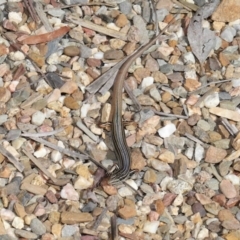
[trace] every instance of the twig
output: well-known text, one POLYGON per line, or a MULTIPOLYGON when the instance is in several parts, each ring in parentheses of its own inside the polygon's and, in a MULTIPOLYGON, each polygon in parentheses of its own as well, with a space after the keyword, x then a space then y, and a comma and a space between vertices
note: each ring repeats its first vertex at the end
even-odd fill
POLYGON ((51 85, 48 80, 46 76, 42 71, 29 56, 24 53, 19 46, 15 43, 4 33, 2 33, 10 42, 12 47, 16 50, 22 52, 26 58, 30 61, 35 68, 37 72, 39 72, 44 79, 49 85, 50 87, 51 85))
POLYGON ((128 95, 132 101, 135 106, 135 109, 134 110, 138 112, 141 111, 142 108, 139 102, 135 96, 132 91, 126 83, 125 81, 124 83, 124 88, 126 91, 128 95))
POLYGON ((51 179, 54 184, 60 186, 66 185, 69 181, 69 179, 58 179, 53 176, 41 163, 38 159, 33 156, 26 148, 23 148, 22 150, 25 155, 42 171, 47 177, 51 179))
POLYGON ((83 155, 89 159, 87 160, 89 160, 94 163, 94 164, 107 172, 109 170, 106 168, 100 163, 93 158, 88 154, 86 152, 80 151, 82 150, 75 148, 77 147, 72 146, 67 143, 64 144, 66 144, 71 148, 75 150, 76 151, 78 151, 82 153, 83 154, 85 154, 83 155))
POLYGON ((29 133, 25 132, 21 134, 21 136, 28 137, 42 137, 51 136, 60 132, 64 130, 64 128, 60 128, 58 129, 57 129, 53 131, 46 132, 40 133, 29 133))
POLYGON ((82 26, 88 28, 97 32, 102 33, 109 36, 123 40, 127 40, 127 35, 124 33, 111 29, 109 29, 105 27, 98 25, 84 19, 77 18, 73 16, 67 16, 66 19, 68 21, 82 26))
POLYGON ((24 169, 24 167, 20 161, 19 163, 19 160, 8 151, 0 144, 0 150, 1 154, 5 156, 9 162, 11 162, 21 173, 24 169))
POLYGON ((107 212, 107 208, 104 208, 103 210, 95 222, 92 228, 94 229, 98 229, 97 228, 100 224, 102 220, 106 214, 107 212))
POLYGON ((67 155, 74 158, 78 158, 82 160, 86 160, 88 157, 82 154, 80 154, 74 151, 71 151, 67 149, 60 147, 52 143, 40 138, 36 137, 29 136, 27 137, 35 141, 43 144, 46 145, 46 146, 58 151, 65 154, 66 155, 67 155))
POLYGON ((223 124, 232 136, 236 135, 238 132, 238 130, 235 126, 235 125, 230 124, 228 120, 225 118, 221 118, 221 120, 223 124))
POLYGON ((216 81, 208 83, 202 86, 197 89, 190 92, 188 93, 194 93, 204 88, 205 88, 210 85, 215 84, 223 83, 228 82, 234 80, 232 79, 228 79, 226 80, 216 81))
POLYGON ((80 129, 86 134, 94 141, 97 142, 99 139, 99 137, 95 135, 83 124, 81 120, 78 120, 76 124, 79 129, 80 129))
POLYGON ((32 0, 23 0, 24 2, 25 7, 27 8, 29 13, 30 13, 32 19, 37 23, 39 20, 37 16, 36 11, 33 5, 32 0))
POLYGON ((114 214, 111 218, 111 240, 118 240, 118 232, 116 220, 116 215, 114 214))
POLYGON ((55 10, 60 9, 64 9, 73 7, 78 6, 103 6, 112 7, 116 7, 116 5, 114 4, 102 2, 93 2, 91 3, 84 3, 72 4, 68 5, 55 8, 53 8, 45 9, 44 12, 46 12, 53 9, 55 10))
POLYGON ((206 144, 201 141, 197 138, 190 134, 186 133, 183 135, 185 136, 191 140, 195 142, 200 144, 201 145, 205 146, 206 144))
POLYGON ((208 90, 203 96, 199 98, 197 102, 194 106, 197 107, 199 107, 202 102, 211 94, 216 91, 221 84, 217 84, 217 85, 208 90))
POLYGON ((187 119, 190 117, 181 115, 170 114, 158 111, 153 109, 154 113, 160 116, 168 117, 172 117, 182 119, 187 119))

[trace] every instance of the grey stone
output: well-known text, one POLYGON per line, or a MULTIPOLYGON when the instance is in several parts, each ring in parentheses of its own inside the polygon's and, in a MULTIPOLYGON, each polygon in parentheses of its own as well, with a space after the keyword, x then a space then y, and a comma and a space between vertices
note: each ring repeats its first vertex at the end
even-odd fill
POLYGON ((16 139, 20 137, 21 133, 22 132, 18 129, 13 129, 11 130, 7 133, 6 138, 7 141, 11 141, 16 139))
POLYGON ((195 4, 199 6, 200 7, 202 7, 206 2, 206 0, 194 0, 195 4))
POLYGON ((181 86, 178 87, 174 89, 173 90, 174 95, 184 98, 187 96, 187 92, 185 88, 181 86))
POLYGON ((66 5, 77 4, 84 4, 88 3, 88 0, 63 0, 63 1, 66 5))
POLYGON ((134 223, 134 218, 132 218, 126 219, 126 220, 121 218, 117 218, 117 224, 119 225, 120 224, 133 225, 134 223))
POLYGON ((173 67, 171 64, 165 64, 161 66, 160 67, 160 71, 165 74, 167 74, 172 73, 173 67))
MULTIPOLYGON (((142 4, 142 16, 146 22, 150 22, 151 18, 151 11, 150 6, 148 1, 143 1, 142 4)), ((155 17, 155 14, 154 15, 155 17)))
POLYGON ((221 33, 221 35, 220 35, 222 39, 228 42, 232 42, 234 37, 235 37, 236 33, 236 29, 230 26, 226 26, 221 33))
POLYGON ((213 144, 215 145, 215 147, 223 149, 229 149, 230 145, 230 139, 222 139, 217 141, 216 140, 213 144))
POLYGON ((13 238, 8 235, 1 235, 0 238, 0 240, 14 240, 17 238, 13 238))
POLYGON ((5 114, 1 115, 0 116, 0 125, 1 125, 5 122, 7 121, 8 117, 8 115, 3 115, 5 114))
POLYGON ((124 1, 119 4, 120 11, 124 14, 126 14, 126 15, 131 13, 132 7, 132 5, 130 1, 124 1))
POLYGON ((234 103, 231 101, 224 100, 226 101, 221 101, 220 103, 220 107, 226 109, 232 110, 235 111, 236 107, 234 103))
POLYGON ((12 179, 11 183, 10 183, 5 187, 5 191, 6 195, 14 194, 18 194, 20 191, 20 186, 22 178, 20 177, 16 177, 12 179))
MULTIPOLYGON (((231 95, 229 93, 225 92, 219 92, 219 96, 220 100, 230 100, 231 99, 231 95)), ((221 102, 220 103, 221 105, 221 102)))
POLYGON ((111 195, 113 196, 109 196, 106 201, 106 205, 109 211, 116 211, 117 207, 118 207, 119 197, 116 195, 111 195))
POLYGON ((91 201, 89 202, 82 208, 82 212, 91 212, 96 208, 97 204, 98 203, 95 203, 91 201))
POLYGON ((147 193, 151 193, 149 194, 153 193, 154 193, 154 192, 151 186, 147 184, 143 183, 142 183, 140 187, 140 188, 143 192, 147 194, 147 193))
POLYGON ((206 143, 210 142, 209 141, 209 136, 204 130, 197 126, 195 126, 193 127, 196 137, 197 137, 202 141, 206 143))
POLYGON ((232 162, 230 161, 222 161, 219 165, 218 167, 219 173, 222 177, 226 176, 229 172, 230 167, 232 164, 232 162))
POLYGON ((34 232, 35 234, 42 235, 46 233, 46 227, 38 218, 34 218, 34 220, 33 218, 30 224, 30 227, 33 233, 34 232))
POLYGON ((19 229, 15 229, 15 231, 14 231, 16 235, 24 238, 31 239, 37 239, 38 237, 39 236, 34 233, 24 230, 19 229))
POLYGON ((80 46, 81 58, 89 58, 92 54, 92 50, 88 47, 84 45, 81 44, 80 46))
POLYGON ((202 119, 198 121, 197 126, 201 128, 201 129, 205 131, 209 131, 210 130, 210 126, 208 122, 204 120, 203 121, 202 119))
MULTIPOLYGON (((169 14, 169 11, 165 8, 163 8, 156 11, 157 16, 157 20, 159 21, 163 21, 165 17, 169 14)), ((155 22, 155 14, 152 16, 154 16, 153 19, 155 22)))
POLYGON ((75 233, 75 232, 79 231, 79 229, 77 225, 64 225, 62 229, 62 237, 69 237, 74 235, 75 233))
POLYGON ((48 10, 48 14, 52 16, 57 17, 61 19, 64 17, 65 13, 66 12, 61 9, 50 9, 52 10, 48 10))
POLYGON ((147 42, 149 39, 148 32, 146 28, 146 24, 144 20, 141 16, 137 15, 136 14, 133 18, 133 23, 135 27, 139 30, 139 35, 140 41, 142 44, 147 42))
POLYGON ((213 190, 217 190, 215 191, 219 190, 219 181, 217 179, 213 178, 211 179, 206 181, 205 185, 211 189, 213 190))
POLYGON ((178 224, 183 224, 188 220, 186 216, 182 215, 178 215, 177 217, 174 217, 174 222, 178 224))

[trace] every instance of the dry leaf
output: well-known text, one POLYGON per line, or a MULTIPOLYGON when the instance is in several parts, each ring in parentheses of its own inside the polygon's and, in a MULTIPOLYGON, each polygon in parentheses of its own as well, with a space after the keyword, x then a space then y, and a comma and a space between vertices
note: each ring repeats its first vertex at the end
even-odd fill
POLYGON ((211 15, 212 13, 219 3, 219 0, 214 0, 216 1, 211 1, 209 4, 205 5, 200 9, 195 14, 190 21, 187 33, 189 42, 191 47, 194 54, 198 59, 201 64, 206 60, 211 50, 214 49, 215 45, 216 39, 215 33, 209 29, 205 28, 202 27, 203 21, 203 19, 211 15))
POLYGON ((53 40, 66 34, 70 29, 70 27, 66 26, 64 26, 52 32, 47 33, 33 36, 30 36, 22 40, 21 41, 22 44, 35 44, 48 42, 53 40))

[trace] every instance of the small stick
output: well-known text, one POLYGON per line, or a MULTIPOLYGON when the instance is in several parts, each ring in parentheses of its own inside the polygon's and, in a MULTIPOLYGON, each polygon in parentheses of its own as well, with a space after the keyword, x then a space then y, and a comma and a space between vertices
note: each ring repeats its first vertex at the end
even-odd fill
POLYGON ((154 113, 161 116, 167 117, 171 117, 183 119, 188 119, 188 116, 178 115, 165 113, 163 112, 157 111, 153 109, 154 113))
POLYGON ((100 2, 93 2, 91 3, 84 3, 72 4, 65 6, 61 6, 56 8, 52 8, 46 9, 43 11, 46 12, 53 9, 55 10, 60 9, 64 9, 73 7, 78 6, 102 6, 113 7, 113 8, 117 6, 115 4, 100 2))
POLYGON ((210 85, 215 84, 223 83, 228 82, 234 80, 232 79, 228 79, 226 80, 216 81, 208 83, 202 86, 197 89, 190 92, 188 93, 193 93, 198 91, 204 88, 205 88, 210 85))
POLYGON ((66 185, 69 181, 69 179, 58 179, 53 176, 41 163, 38 159, 33 156, 25 147, 23 150, 22 148, 23 153, 40 169, 47 177, 51 179, 53 183, 59 186, 61 186, 66 185))
POLYGON ((103 210, 95 222, 92 228, 93 229, 97 229, 97 228, 100 224, 103 218, 106 214, 107 210, 107 208, 104 208, 103 210))
POLYGON ((194 106, 197 107, 199 107, 202 102, 211 94, 216 91, 221 84, 217 84, 217 85, 208 90, 203 96, 199 98, 197 102, 194 106))
POLYGON ((19 161, 13 154, 8 151, 0 144, 0 150, 1 154, 5 156, 9 162, 10 162, 21 172, 23 172, 24 168, 23 164, 20 162, 19 161))
POLYGON ((60 132, 64 130, 64 128, 60 128, 58 129, 57 129, 53 131, 46 132, 40 133, 29 133, 25 132, 21 134, 21 136, 28 137, 42 137, 51 136, 60 132))
POLYGON ((118 240, 118 232, 116 220, 116 215, 114 214, 111 218, 111 240, 118 240))

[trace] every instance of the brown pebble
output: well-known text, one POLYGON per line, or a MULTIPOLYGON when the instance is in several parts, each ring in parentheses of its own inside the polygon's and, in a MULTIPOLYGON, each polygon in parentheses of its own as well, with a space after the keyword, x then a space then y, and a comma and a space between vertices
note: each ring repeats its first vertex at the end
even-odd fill
POLYGON ((119 216, 123 218, 124 219, 128 219, 136 216, 137 214, 135 206, 129 206, 125 205, 124 207, 118 210, 118 212, 119 216))
POLYGON ((77 56, 81 55, 80 54, 80 50, 79 47, 75 46, 69 46, 65 48, 64 47, 64 51, 63 49, 64 54, 70 57, 77 56))
POLYGON ((160 216, 164 213, 165 205, 163 201, 159 199, 160 200, 156 200, 155 203, 155 207, 156 211, 160 216))
POLYGON ((104 58, 108 60, 118 60, 123 58, 124 56, 124 55, 123 51, 119 50, 114 50, 110 49, 112 50, 107 50, 104 54, 104 58))
POLYGON ((234 186, 231 182, 230 180, 224 179, 223 179, 220 184, 220 189, 223 194, 228 198, 233 198, 237 196, 237 192, 234 186))
POLYGON ((65 224, 75 224, 85 222, 89 222, 93 220, 93 219, 92 215, 88 213, 72 212, 65 212, 61 213, 61 222, 65 224))
POLYGON ((207 150, 205 160, 205 162, 212 163, 218 163, 222 161, 227 155, 227 151, 223 149, 217 148, 213 146, 210 146, 207 150))
POLYGON ((92 58, 88 58, 86 61, 89 67, 97 67, 101 66, 101 60, 99 59, 92 58))
POLYGON ((138 149, 134 149, 131 153, 131 170, 137 170, 139 171, 143 170, 143 169, 146 165, 146 160, 143 156, 140 150, 138 149))
POLYGON ((79 107, 80 107, 78 103, 75 99, 70 96, 69 96, 65 98, 64 101, 64 105, 69 108, 75 110, 79 109, 79 107))
POLYGON ((120 14, 117 18, 115 23, 117 26, 121 28, 128 24, 129 20, 127 18, 125 14, 120 14))
POLYGON ((0 87, 0 102, 4 102, 4 103, 8 102, 11 97, 11 94, 9 90, 3 87, 0 87))

